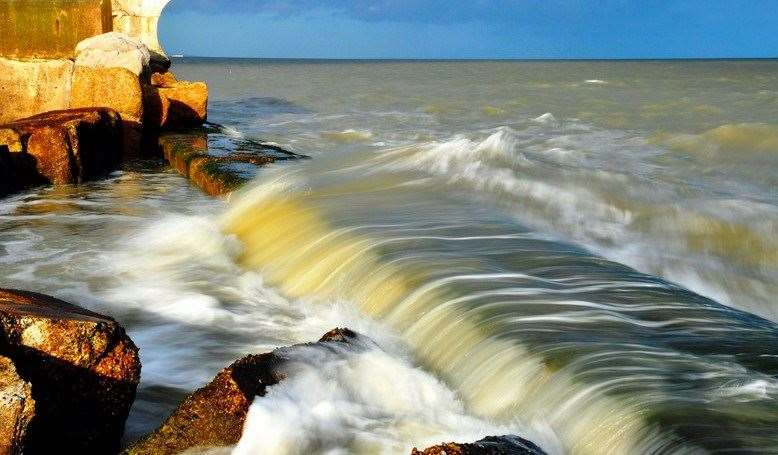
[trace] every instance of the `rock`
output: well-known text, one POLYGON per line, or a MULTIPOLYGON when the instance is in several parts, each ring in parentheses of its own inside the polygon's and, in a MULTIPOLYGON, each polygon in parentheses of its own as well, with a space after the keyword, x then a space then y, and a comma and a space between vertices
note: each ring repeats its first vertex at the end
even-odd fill
POLYGON ((19 376, 10 358, 0 356, 0 455, 21 455, 24 447, 24 442, 28 428, 34 415, 35 402, 32 396, 31 385, 19 376))
POLYGON ((166 158, 180 173, 188 178, 207 193, 213 196, 220 196, 234 191, 249 181, 252 177, 233 166, 238 165, 243 165, 253 168, 263 166, 275 161, 274 157, 261 153, 232 153, 222 156, 213 155, 209 153, 207 136, 202 130, 199 134, 190 133, 184 134, 165 134, 160 139, 160 145, 166 158))
POLYGON ((421 451, 415 448, 412 450, 411 455, 545 455, 544 451, 533 443, 517 436, 509 435, 496 437, 492 436, 483 439, 474 443, 461 444, 457 443, 446 443, 431 447, 421 451))
MULTIPOLYGON (((74 66, 72 60, 44 60, 20 61, 0 58, 0 97, 2 104, 0 111, 0 124, 48 111, 66 109, 70 106, 71 77, 74 66)), ((0 2, 1 7, 9 2, 0 2)))
POLYGON ((110 32, 88 38, 78 43, 76 47, 76 54, 75 65, 84 67, 101 68, 124 68, 138 77, 148 71, 151 55, 147 46, 140 41, 118 32, 110 32))
MULTIPOLYGON (((30 384, 35 406, 23 443, 23 453, 114 453, 118 450, 126 419, 133 401, 140 376, 140 365, 137 348, 117 322, 110 318, 44 295, 29 292, 0 289, 0 355, 11 359, 19 376, 30 384)), ((0 400, 0 416, 8 410, 0 400)))
POLYGON ((12 159, 7 145, 0 145, 0 197, 2 197, 19 190, 17 179, 16 167, 12 159))
POLYGON ((208 87, 204 82, 196 82, 178 81, 170 71, 164 73, 152 73, 151 78, 151 85, 145 88, 146 104, 150 112, 145 119, 149 124, 167 130, 184 128, 202 125, 207 119, 208 87))
POLYGON ((118 165, 121 157, 123 143, 121 118, 118 113, 109 109, 78 109, 72 110, 48 112, 0 126, 0 144, 6 148, 2 163, 13 169, 14 185, 17 189, 26 186, 43 183, 63 184, 72 183, 80 183, 107 173, 118 165))
POLYGON ((74 57, 74 49, 77 43, 86 38, 112 30, 111 5, 109 0, 81 0, 11 1, 0 1, 0 55, 22 59, 57 59, 74 57))
POLYGON ((144 44, 120 33, 111 32, 84 40, 77 47, 77 56, 73 76, 70 103, 71 108, 94 107, 108 107, 120 113, 124 126, 124 153, 128 156, 141 156, 143 141, 144 96, 143 87, 149 76, 150 53, 144 44))
POLYGON ((153 72, 151 76, 151 84, 157 87, 171 87, 178 83, 176 76, 170 70, 165 72, 153 72))
POLYGON ((169 111, 165 125, 168 128, 177 128, 201 125, 207 120, 208 88, 204 82, 189 82, 181 81, 174 85, 169 87, 160 87, 159 92, 161 96, 168 99, 170 103, 169 111))
MULTIPOLYGON (((237 444, 241 437, 244 424, 251 404, 257 396, 264 396, 267 388, 285 379, 276 368, 284 362, 284 357, 277 350, 269 353, 244 357, 219 373, 211 383, 196 391, 184 400, 168 419, 158 429, 135 444, 124 452, 128 455, 170 455, 184 452, 191 449, 205 449, 231 446, 237 444)), ((347 329, 335 329, 324 336, 318 343, 347 342, 358 335, 347 329)))

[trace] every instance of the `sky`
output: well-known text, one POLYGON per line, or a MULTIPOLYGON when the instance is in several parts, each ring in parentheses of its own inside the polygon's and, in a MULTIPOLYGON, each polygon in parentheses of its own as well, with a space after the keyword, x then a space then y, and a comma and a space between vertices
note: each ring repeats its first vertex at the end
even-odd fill
POLYGON ((778 57, 778 0, 197 0, 174 0, 166 7, 160 22, 160 39, 168 53, 195 56, 285 58, 469 59, 476 58, 769 58, 778 57))

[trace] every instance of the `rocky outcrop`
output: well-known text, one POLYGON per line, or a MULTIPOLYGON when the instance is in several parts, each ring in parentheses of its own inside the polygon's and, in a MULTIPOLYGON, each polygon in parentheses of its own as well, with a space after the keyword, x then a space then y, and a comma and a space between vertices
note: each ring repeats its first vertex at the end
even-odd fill
POLYGON ((114 111, 100 108, 49 112, 0 126, 0 169, 10 176, 0 188, 0 194, 18 190, 27 186, 45 183, 61 184, 80 183, 100 176, 115 168, 119 164, 122 151, 122 127, 120 115, 114 111))
POLYGON ((3 374, 16 391, 12 400, 0 400, 0 415, 15 415, 19 425, 13 428, 14 440, 10 442, 10 447, 20 447, 25 454, 48 453, 116 453, 140 377, 138 350, 120 325, 110 318, 44 295, 29 292, 0 289, 0 355, 11 360, 21 382, 11 374, 3 374))
MULTIPOLYGON (((126 450, 126 455, 171 455, 184 452, 191 449, 204 449, 231 446, 237 444, 240 439, 249 408, 255 397, 265 395, 267 388, 285 379, 276 368, 284 362, 284 357, 275 352, 244 357, 220 372, 212 382, 188 396, 166 421, 157 430, 126 450)), ((358 336, 348 329, 336 329, 327 333, 320 339, 319 343, 347 343, 358 336)))
POLYGON ((544 455, 545 453, 542 449, 533 443, 517 436, 509 435, 497 437, 493 436, 485 438, 474 443, 458 444, 460 443, 446 443, 431 447, 421 451, 417 449, 413 449, 411 455, 544 455))
POLYGON ((34 415, 34 407, 35 403, 32 394, 31 385, 19 376, 13 363, 9 358, 0 356, 0 455, 22 455, 26 433, 34 415))

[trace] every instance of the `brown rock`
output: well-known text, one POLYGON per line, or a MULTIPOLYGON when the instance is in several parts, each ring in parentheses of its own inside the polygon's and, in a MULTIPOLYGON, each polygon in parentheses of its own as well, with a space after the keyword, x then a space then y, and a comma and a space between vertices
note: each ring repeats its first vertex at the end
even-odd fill
MULTIPOLYGON (((274 352, 244 357, 220 372, 212 382, 187 397, 164 423, 161 427, 135 444, 123 453, 130 455, 170 455, 184 452, 190 449, 204 449, 231 446, 237 444, 240 439, 249 408, 256 396, 265 396, 267 388, 278 383, 284 379, 278 368, 284 361, 284 356, 274 352)), ((347 329, 335 329, 324 336, 318 343, 327 343, 346 342, 357 337, 355 333, 347 329)))
POLYGON ((20 120, 0 127, 0 145, 5 145, 9 154, 6 160, 7 165, 14 168, 15 186, 19 188, 28 185, 47 182, 56 184, 79 183, 99 176, 116 167, 120 161, 123 145, 121 118, 116 112, 108 109, 77 109, 64 111, 54 111, 20 120))
POLYGON ((169 112, 165 126, 168 128, 177 128, 191 126, 202 125, 207 119, 208 87, 204 82, 187 82, 179 81, 178 83, 168 87, 160 87, 159 90, 160 95, 168 99, 170 103, 169 112))
POLYGON ((168 71, 166 72, 158 72, 152 73, 151 78, 151 84, 157 87, 171 87, 177 84, 179 82, 173 72, 168 71))
POLYGON ((35 402, 32 396, 31 385, 19 376, 10 358, 0 356, 0 455, 21 455, 24 447, 24 441, 28 427, 34 415, 35 402))
POLYGON ((461 444, 457 443, 446 443, 431 447, 421 451, 415 448, 412 450, 411 455, 543 455, 546 453, 533 443, 524 439, 511 435, 497 437, 491 436, 483 439, 474 443, 461 444))
POLYGON ((12 360, 20 377, 31 384, 32 396, 35 401, 35 411, 24 440, 24 453, 114 453, 118 450, 126 419, 135 396, 136 388, 140 378, 140 365, 137 349, 120 325, 112 319, 47 296, 29 292, 0 289, 0 353, 12 360))
POLYGON ((73 77, 73 83, 71 95, 71 108, 96 107, 110 108, 120 113, 124 120, 140 121, 143 117, 143 94, 140 80, 138 76, 125 68, 115 67, 100 67, 76 66, 73 77))
POLYGON ((146 89, 146 104, 152 113, 145 119, 153 125, 167 129, 175 129, 201 125, 207 120, 208 87, 204 82, 196 82, 178 81, 172 71, 163 73, 152 73, 151 78, 151 86, 146 89))

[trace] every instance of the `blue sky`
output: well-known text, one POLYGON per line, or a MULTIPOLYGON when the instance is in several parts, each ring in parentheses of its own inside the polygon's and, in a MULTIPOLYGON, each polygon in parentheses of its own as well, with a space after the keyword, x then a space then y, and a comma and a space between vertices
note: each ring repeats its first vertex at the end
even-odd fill
POLYGON ((160 39, 169 53, 204 56, 287 58, 705 58, 728 57, 778 57, 778 0, 377 0, 173 0, 165 10, 160 25, 160 39))

